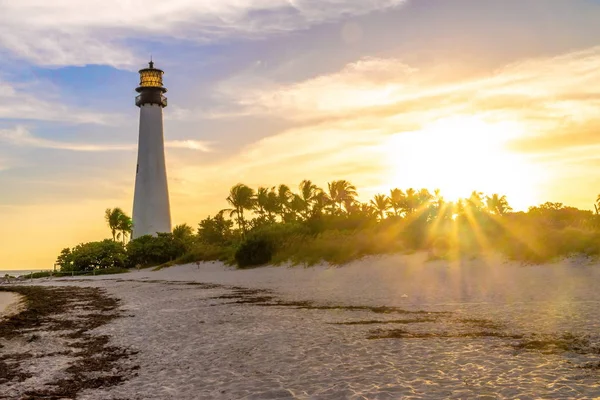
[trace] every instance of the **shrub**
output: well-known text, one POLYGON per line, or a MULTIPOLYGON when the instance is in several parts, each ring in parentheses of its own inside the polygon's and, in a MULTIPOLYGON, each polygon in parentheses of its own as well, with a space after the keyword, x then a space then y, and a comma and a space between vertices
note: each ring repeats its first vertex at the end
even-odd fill
POLYGON ((313 265, 323 261, 336 265, 340 265, 370 255, 392 253, 403 250, 404 246, 399 239, 396 231, 381 230, 343 231, 326 231, 316 236, 299 236, 291 237, 281 246, 277 250, 273 258, 275 264, 290 261, 295 264, 313 265))
POLYGON ((271 261, 273 254, 273 243, 265 237, 251 236, 244 240, 240 245, 235 253, 235 260, 239 268, 245 268, 253 266, 265 265, 271 261))
POLYGON ((166 262, 174 260, 183 255, 186 251, 186 247, 184 243, 177 239, 170 233, 158 233, 157 236, 146 235, 130 241, 127 245, 128 266, 132 268, 137 265, 146 266, 160 265, 166 262))
POLYGON ((29 273, 25 275, 22 275, 20 276, 26 279, 35 279, 48 277, 52 276, 53 272, 51 271, 39 271, 41 272, 37 272, 29 273))
POLYGON ((99 269, 94 271, 92 275, 100 275, 117 274, 126 273, 130 271, 129 269, 123 268, 108 268, 104 269, 99 269))
POLYGON ((229 243, 232 239, 232 233, 233 221, 224 219, 223 212, 219 212, 215 217, 211 218, 210 216, 200 222, 198 228, 198 238, 200 242, 206 244, 221 245, 229 243))
POLYGON ((231 263, 235 250, 233 246, 224 246, 212 245, 201 243, 197 243, 190 250, 176 260, 175 259, 175 264, 185 264, 200 261, 212 261, 217 260, 231 263))
POLYGON ((83 243, 78 245, 72 249, 63 249, 56 262, 61 266, 61 271, 90 271, 94 269, 117 268, 123 268, 126 263, 126 254, 123 245, 110 239, 107 239, 100 242, 93 242, 83 243))

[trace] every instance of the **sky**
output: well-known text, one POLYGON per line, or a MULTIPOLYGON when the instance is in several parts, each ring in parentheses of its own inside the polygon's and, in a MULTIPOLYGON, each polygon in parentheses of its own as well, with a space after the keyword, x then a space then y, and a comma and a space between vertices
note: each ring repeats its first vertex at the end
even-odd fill
POLYGON ((240 181, 255 188, 285 183, 295 188, 305 178, 325 187, 329 180, 347 179, 357 186, 362 201, 395 187, 441 189, 449 200, 468 195, 472 190, 504 194, 517 211, 549 200, 591 210, 600 187, 600 0, 180 0, 160 1, 0 0, 0 269, 51 269, 61 248, 111 236, 103 218, 105 208, 120 207, 131 213, 135 173, 139 110, 134 104, 139 72, 152 56, 156 67, 163 69, 169 105, 164 111, 166 154, 173 223, 196 226, 200 220, 225 208, 228 189, 240 181))

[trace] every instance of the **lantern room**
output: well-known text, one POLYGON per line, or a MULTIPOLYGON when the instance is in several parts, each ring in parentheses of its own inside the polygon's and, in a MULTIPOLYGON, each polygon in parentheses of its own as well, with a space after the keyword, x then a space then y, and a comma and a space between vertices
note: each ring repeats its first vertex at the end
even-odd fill
POLYGON ((154 68, 154 64, 151 60, 149 63, 149 68, 146 68, 139 71, 140 77, 140 82, 139 87, 162 87, 162 76, 164 73, 162 70, 154 68))
POLYGON ((154 68, 154 62, 150 60, 148 68, 139 70, 140 78, 140 82, 136 90, 136 91, 141 94, 136 97, 136 105, 139 107, 145 104, 155 104, 163 107, 167 107, 167 98, 162 94, 168 91, 163 85, 162 77, 164 73, 161 69, 154 68))

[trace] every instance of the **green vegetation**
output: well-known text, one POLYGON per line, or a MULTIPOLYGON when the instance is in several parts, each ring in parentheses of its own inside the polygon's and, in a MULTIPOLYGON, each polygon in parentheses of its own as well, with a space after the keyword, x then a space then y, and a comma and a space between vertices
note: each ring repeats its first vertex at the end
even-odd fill
POLYGON ((80 244, 72 249, 67 248, 63 249, 57 259, 57 263, 60 267, 62 272, 68 272, 72 271, 83 272, 90 272, 95 269, 122 268, 126 266, 127 257, 124 246, 120 243, 110 239, 106 239, 100 242, 92 242, 80 244))
POLYGON ((115 208, 113 209, 107 209, 105 212, 105 219, 111 230, 113 241, 120 239, 125 244, 127 237, 131 236, 133 225, 131 217, 127 216, 120 208, 115 208))
POLYGON ((244 268, 270 263, 275 264, 287 263, 309 265, 324 262, 340 265, 365 256, 399 252, 428 251, 432 258, 459 259, 489 252, 501 253, 513 260, 538 263, 576 254, 591 256, 600 255, 600 195, 594 207, 596 212, 581 210, 558 203, 546 203, 531 208, 526 212, 513 212, 505 196, 498 194, 485 195, 475 191, 467 198, 452 202, 446 201, 440 191, 392 189, 388 194, 378 194, 367 202, 359 202, 356 187, 346 180, 332 181, 324 191, 308 179, 300 183, 298 193, 293 192, 288 185, 254 189, 240 183, 231 188, 226 200, 230 207, 200 221, 196 230, 185 224, 176 226, 172 232, 138 238, 125 243, 131 231, 131 219, 118 208, 106 210, 105 217, 113 239, 82 244, 62 251, 57 261, 63 271, 95 272, 137 267, 166 266, 183 263, 218 260, 244 268))
POLYGON ((144 267, 166 263, 182 256, 189 248, 187 242, 187 238, 177 238, 173 233, 158 233, 156 237, 148 235, 138 238, 129 242, 126 247, 129 267, 134 267, 138 265, 144 267))

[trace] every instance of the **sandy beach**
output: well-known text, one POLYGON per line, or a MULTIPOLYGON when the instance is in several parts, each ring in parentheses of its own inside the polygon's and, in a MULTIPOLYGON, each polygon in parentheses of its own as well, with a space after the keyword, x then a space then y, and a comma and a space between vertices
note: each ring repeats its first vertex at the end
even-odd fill
POLYGON ((578 258, 544 266, 523 266, 496 259, 467 261, 457 265, 443 261, 427 262, 425 255, 373 257, 337 268, 268 267, 239 271, 217 263, 178 266, 155 272, 147 270, 119 275, 72 279, 38 280, 35 284, 49 290, 96 290, 94 296, 105 296, 96 310, 82 308, 84 296, 54 320, 78 320, 103 312, 113 315, 79 339, 71 340, 60 330, 39 330, 36 341, 28 342, 26 335, 2 340, 0 354, 35 354, 34 359, 8 360, 22 372, 22 377, 0 385, 0 398, 25 398, 25 393, 50 388, 70 373, 69 368, 81 356, 69 350, 76 343, 101 337, 107 338, 105 348, 121 355, 101 373, 123 378, 109 385, 89 385, 76 393, 78 399, 314 399, 483 398, 592 398, 600 396, 599 354, 600 294, 597 289, 600 267, 578 258), (112 299, 118 303, 114 309, 101 304, 112 299))
POLYGON ((13 293, 5 292, 0 292, 0 318, 11 315, 19 311, 20 307, 20 303, 22 299, 19 295, 13 293))

